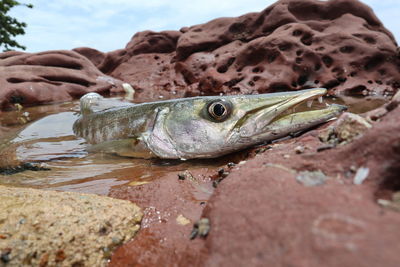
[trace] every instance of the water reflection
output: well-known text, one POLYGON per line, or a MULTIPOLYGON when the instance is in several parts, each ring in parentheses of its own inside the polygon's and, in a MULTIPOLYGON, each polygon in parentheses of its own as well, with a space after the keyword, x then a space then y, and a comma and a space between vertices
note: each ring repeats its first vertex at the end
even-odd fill
MULTIPOLYGON (((193 160, 184 162, 177 160, 150 160, 126 158, 113 155, 98 153, 87 153, 84 140, 75 137, 72 131, 72 124, 77 119, 78 101, 74 102, 28 108, 21 111, 4 112, 0 114, 0 130, 6 129, 7 134, 0 135, 0 148, 3 159, 14 157, 17 162, 39 162, 51 170, 45 171, 25 171, 10 175, 0 175, 0 184, 6 184, 16 186, 24 186, 38 188, 50 188, 56 190, 86 192, 102 194, 108 194, 111 187, 126 184, 139 184, 157 179, 169 173, 191 169, 208 167, 214 168, 235 160, 232 155, 218 159, 208 160, 193 160), (21 116, 30 121, 26 124, 19 120, 21 116)), ((361 113, 374 109, 383 104, 387 100, 382 98, 341 96, 324 100, 328 103, 334 103, 347 105, 350 112, 361 113)), ((315 103, 314 105, 323 107, 326 103, 315 103)))
MULTIPOLYGON (((98 153, 87 153, 84 140, 74 136, 72 129, 72 124, 78 117, 77 113, 71 111, 48 115, 47 108, 44 117, 28 124, 8 135, 8 140, 3 139, 3 152, 13 156, 19 162, 30 162, 41 163, 41 167, 49 168, 49 171, 33 171, 29 170, 10 175, 0 175, 0 183, 16 186, 26 186, 36 188, 51 188, 56 190, 86 192, 101 194, 108 194, 109 189, 113 186, 124 184, 138 184, 152 180, 174 171, 181 171, 190 168, 221 165, 227 159, 211 160, 204 160, 183 162, 178 160, 150 160, 126 158, 108 154, 98 153)), ((76 109, 76 103, 71 105, 70 109, 76 109)), ((11 112, 12 117, 18 117, 11 112)), ((37 112, 43 111, 39 107, 37 112)))

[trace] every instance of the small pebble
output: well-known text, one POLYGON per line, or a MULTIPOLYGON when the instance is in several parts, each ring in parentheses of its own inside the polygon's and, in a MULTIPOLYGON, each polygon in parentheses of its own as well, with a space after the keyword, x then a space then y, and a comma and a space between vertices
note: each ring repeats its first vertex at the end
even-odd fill
POLYGON ((305 149, 305 147, 300 145, 296 147, 294 148, 296 149, 294 149, 296 153, 296 154, 300 154, 304 153, 305 149))
POLYGON ((10 253, 11 255, 11 250, 10 248, 6 248, 5 251, 4 249, 0 255, 0 258, 1 262, 6 263, 7 263, 11 260, 10 253))
POLYGON ((190 237, 191 240, 197 237, 198 236, 203 238, 207 237, 208 234, 211 228, 210 224, 210 220, 207 218, 202 218, 196 222, 193 227, 190 237))
POLYGON ((221 176, 221 178, 226 178, 230 173, 225 171, 221 176))
POLYGON ((178 175, 178 179, 181 180, 189 179, 189 180, 193 181, 194 179, 193 175, 187 170, 186 169, 183 173, 179 173, 178 175))
POLYGON ((354 173, 357 171, 357 167, 355 165, 351 165, 353 166, 350 166, 350 171, 354 173))
POLYGON ((354 177, 353 182, 353 183, 357 185, 361 185, 365 180, 368 177, 369 173, 369 168, 364 167, 360 167, 357 171, 354 177))
POLYGON ((334 144, 326 144, 328 145, 323 145, 319 147, 316 149, 318 153, 319 152, 326 150, 330 150, 329 149, 335 148, 336 145, 334 144))
POLYGON ((327 177, 322 171, 318 170, 316 171, 305 171, 299 172, 297 176, 296 175, 296 180, 304 185, 309 187, 314 186, 323 185, 327 179, 327 177))
POLYGON ((176 219, 176 222, 180 225, 184 225, 182 226, 189 224, 190 222, 190 220, 182 215, 183 214, 179 214, 176 219))

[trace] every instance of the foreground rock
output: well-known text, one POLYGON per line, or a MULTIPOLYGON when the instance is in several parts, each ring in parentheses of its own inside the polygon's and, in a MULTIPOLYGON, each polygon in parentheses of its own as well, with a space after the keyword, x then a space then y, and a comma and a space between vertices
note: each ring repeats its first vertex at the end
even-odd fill
MULTIPOLYGON (((340 129, 347 133, 347 128, 334 122, 309 132, 297 138, 279 142, 235 154, 248 154, 248 158, 234 160, 238 164, 218 167, 225 169, 227 176, 216 184, 216 189, 209 195, 203 195, 203 199, 195 201, 199 191, 187 179, 181 180, 184 175, 171 174, 152 183, 128 188, 122 187, 111 190, 111 196, 139 202, 145 209, 145 225, 136 238, 117 249, 110 262, 111 266, 218 266, 397 266, 400 259, 398 255, 400 234, 397 229, 400 222, 398 207, 400 159, 400 126, 398 122, 400 106, 388 112, 370 127, 359 132, 357 136, 329 149, 319 149, 325 145, 318 136, 329 128, 340 134, 340 129), (192 228, 205 219, 209 222, 206 235, 191 236, 192 228), (184 225, 177 220, 183 216, 186 220, 184 225)), ((191 171, 194 177, 215 180, 212 170, 191 171)))
POLYGON ((142 215, 140 208, 128 201, 111 199, 94 195, 45 191, 33 189, 13 188, 0 186, 0 266, 101 266, 105 266, 114 248, 132 238, 138 230, 142 215))
POLYGON ((85 57, 73 51, 51 51, 29 54, 31 53, 13 52, 0 53, 0 110, 11 108, 16 104, 25 105, 41 104, 55 102, 68 101, 78 98, 88 92, 95 92, 106 94, 123 91, 121 86, 121 82, 102 73, 85 57))
MULTIPOLYGON (((200 252, 189 251, 187 258, 196 259, 191 265, 204 266, 375 266, 397 266, 399 261, 400 234, 396 227, 400 222, 400 214, 395 207, 399 190, 400 148, 399 124, 400 108, 398 107, 388 113, 360 136, 348 143, 329 150, 317 152, 322 143, 318 139, 318 130, 312 131, 297 139, 274 144, 269 149, 231 170, 231 174, 220 184, 210 199, 201 217, 210 219, 211 229, 200 252), (312 186, 299 182, 299 175, 305 172, 322 173, 328 178, 322 183, 316 183, 312 186), (304 153, 298 154, 295 150, 298 145, 305 147, 304 153), (365 173, 362 179, 358 177, 361 172, 365 173)), ((181 261, 181 266, 188 265, 186 261, 181 261)))
POLYGON ((397 45, 392 35, 382 24, 369 7, 356 0, 327 1, 307 0, 281 0, 258 13, 251 13, 235 18, 219 18, 204 24, 183 28, 179 31, 152 32, 148 31, 136 33, 125 48, 104 54, 92 49, 82 48, 76 50, 91 59, 103 72, 132 84, 138 93, 139 99, 148 100, 160 97, 174 97, 186 95, 228 93, 258 93, 293 90, 315 87, 324 87, 330 89, 330 94, 383 95, 395 93, 400 86, 400 74, 397 67, 400 61, 396 51, 397 45))

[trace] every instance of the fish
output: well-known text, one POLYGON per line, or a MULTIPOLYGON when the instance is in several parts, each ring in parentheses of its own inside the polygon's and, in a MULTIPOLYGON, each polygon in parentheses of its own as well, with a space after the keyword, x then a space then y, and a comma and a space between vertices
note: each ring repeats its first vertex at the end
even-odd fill
POLYGON ((256 145, 284 137, 293 133, 303 131, 332 119, 336 117, 345 110, 347 106, 333 104, 317 109, 311 107, 313 99, 317 99, 321 102, 322 97, 328 90, 322 87, 296 91, 250 95, 202 96, 135 104, 104 98, 96 93, 90 93, 83 96, 80 101, 81 115, 74 123, 73 130, 75 135, 85 139, 90 146, 88 151, 99 151, 137 158, 153 158, 174 159, 215 158, 256 145), (300 106, 302 110, 296 112, 295 108, 300 106))

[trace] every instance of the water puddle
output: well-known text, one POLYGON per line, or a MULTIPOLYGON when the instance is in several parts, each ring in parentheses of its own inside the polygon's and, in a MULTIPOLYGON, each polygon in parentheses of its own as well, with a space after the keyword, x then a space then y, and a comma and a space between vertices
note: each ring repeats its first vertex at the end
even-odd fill
POLYGON ((70 103, 56 104, 48 106, 31 107, 20 111, 1 112, 0 121, 4 136, 0 136, 0 166, 19 165, 26 162, 37 164, 45 170, 36 171, 30 170, 21 171, 10 175, 6 174, 0 174, 0 184, 16 186, 79 192, 94 193, 107 195, 111 187, 119 185, 138 185, 146 183, 172 172, 183 171, 189 168, 202 168, 207 167, 214 168, 228 162, 229 159, 189 161, 185 162, 170 160, 150 160, 126 158, 108 154, 98 153, 86 153, 85 141, 74 136, 72 129, 72 124, 78 117, 79 103, 77 101, 70 103), (31 121, 25 124, 22 119, 31 121))
MULTIPOLYGON (((212 160, 174 161, 134 159, 99 153, 87 153, 84 140, 75 137, 72 131, 72 124, 78 118, 79 101, 65 103, 25 108, 21 110, 0 113, 0 167, 19 165, 26 162, 40 164, 41 171, 28 170, 17 172, 13 174, 0 173, 0 184, 26 187, 102 194, 107 195, 112 187, 125 185, 130 186, 138 185, 150 182, 172 172, 183 171, 187 169, 206 168, 215 169, 233 160, 232 156, 212 160)), ((327 103, 348 104, 350 112, 361 113, 371 110, 383 104, 386 99, 365 97, 359 98, 346 96, 346 97, 325 99, 327 103)), ((316 105, 326 105, 317 102, 316 105)))

